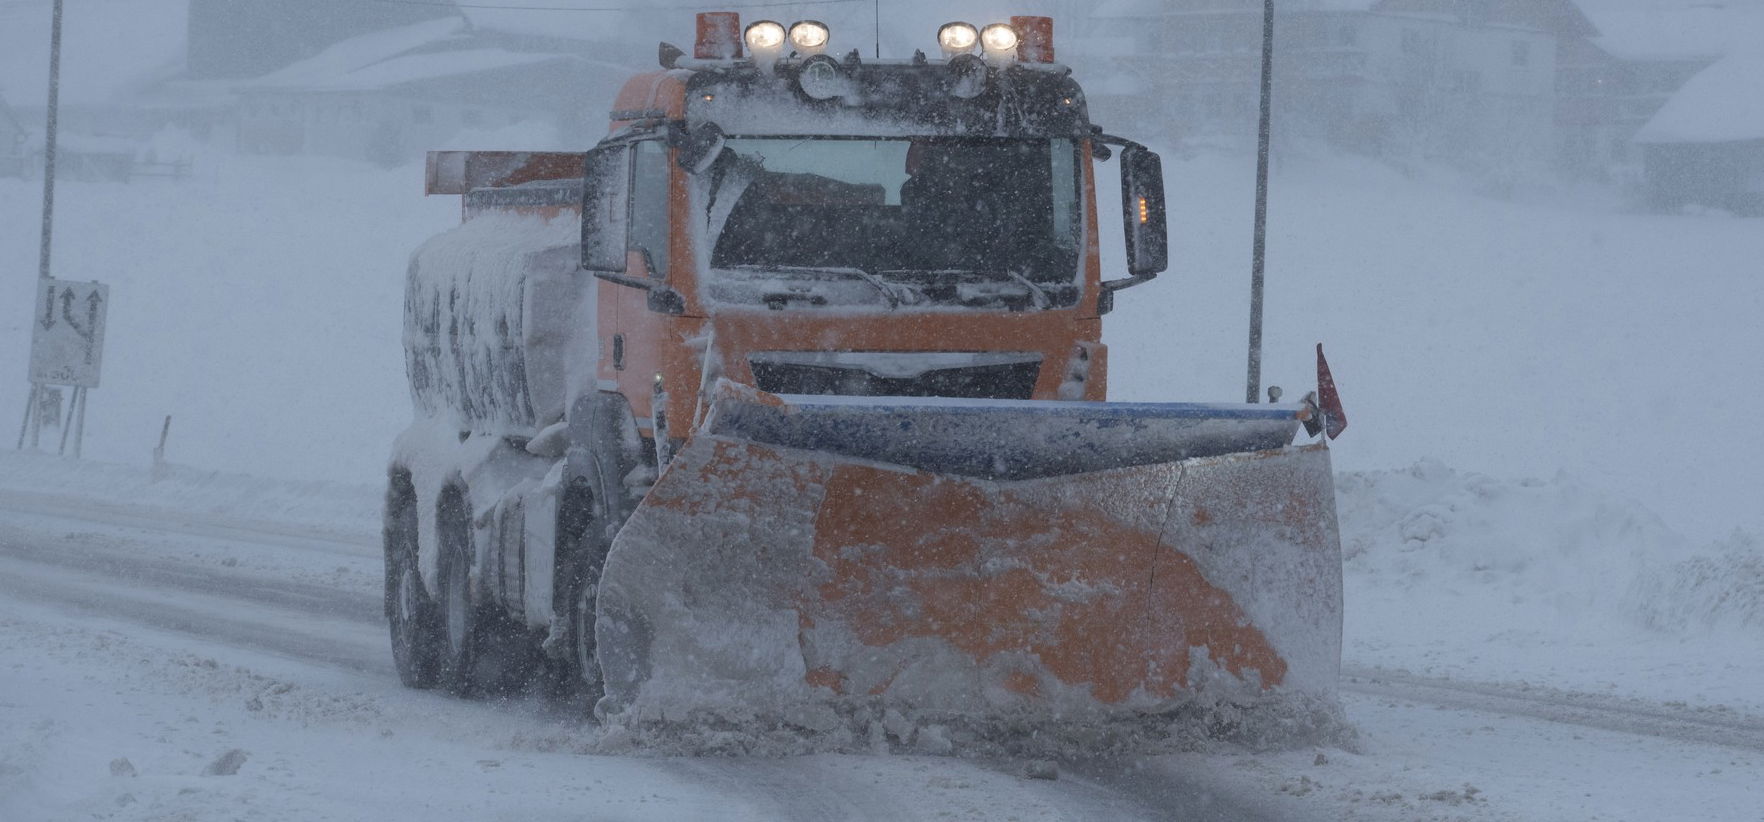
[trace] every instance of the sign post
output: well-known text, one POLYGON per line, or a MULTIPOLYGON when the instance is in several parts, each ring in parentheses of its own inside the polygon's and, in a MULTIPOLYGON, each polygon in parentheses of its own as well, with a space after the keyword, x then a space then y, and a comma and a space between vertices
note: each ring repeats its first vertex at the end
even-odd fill
POLYGON ((62 433, 60 451, 65 454, 68 432, 74 428, 74 456, 81 454, 87 390, 97 386, 101 363, 104 320, 108 300, 107 285, 66 282, 51 279, 51 261, 59 106, 59 74, 64 0, 54 0, 52 12, 43 199, 41 222, 38 299, 34 311, 30 373, 31 386, 17 447, 23 449, 28 431, 31 449, 37 449, 48 403, 52 404, 62 433), (60 413, 60 392, 52 386, 73 386, 73 394, 65 414, 60 413))
MULTIPOLYGON (((81 454, 88 390, 99 385, 102 363, 104 333, 109 301, 108 286, 97 282, 76 282, 39 278, 39 288, 34 310, 30 364, 31 398, 26 410, 26 426, 32 447, 37 447, 45 414, 35 407, 39 398, 55 386, 68 386, 74 389, 62 425, 61 452, 65 454, 69 431, 74 432, 74 456, 81 454)), ((21 431, 19 447, 23 447, 25 432, 21 431)))

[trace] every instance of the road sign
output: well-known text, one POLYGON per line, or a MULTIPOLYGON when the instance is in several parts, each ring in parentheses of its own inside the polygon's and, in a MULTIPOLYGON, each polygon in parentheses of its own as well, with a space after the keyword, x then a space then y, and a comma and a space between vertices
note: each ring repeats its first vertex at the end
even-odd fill
POLYGON ((99 283, 40 279, 34 314, 29 378, 32 383, 90 388, 99 386, 102 357, 105 321, 108 305, 108 286, 99 283))

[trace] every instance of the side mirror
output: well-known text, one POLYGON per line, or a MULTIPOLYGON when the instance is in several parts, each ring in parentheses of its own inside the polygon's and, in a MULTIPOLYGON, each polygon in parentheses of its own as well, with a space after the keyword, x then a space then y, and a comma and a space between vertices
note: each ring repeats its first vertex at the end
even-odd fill
POLYGON ((623 275, 627 270, 630 174, 629 149, 625 144, 597 148, 588 152, 585 158, 581 240, 581 268, 594 272, 623 275))
POLYGON ((672 133, 670 143, 676 150, 676 163, 682 169, 694 175, 701 174, 708 170, 721 153, 726 143, 725 133, 714 123, 705 122, 687 130, 678 130, 672 133))
POLYGON ((1167 269, 1167 221, 1161 162, 1159 155, 1139 145, 1128 145, 1121 153, 1121 178, 1123 213, 1128 271, 1135 278, 1148 279, 1167 269))

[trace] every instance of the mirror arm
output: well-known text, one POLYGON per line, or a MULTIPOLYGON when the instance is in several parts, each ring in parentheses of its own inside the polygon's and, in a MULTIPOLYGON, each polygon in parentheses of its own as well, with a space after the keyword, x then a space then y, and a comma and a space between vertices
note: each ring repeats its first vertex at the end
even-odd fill
POLYGON ((1130 139, 1103 133, 1099 128, 1092 134, 1092 139, 1096 142, 1120 147, 1124 149, 1134 148, 1142 150, 1148 150, 1144 145, 1130 139))
POLYGON ((648 292, 648 303, 650 310, 660 313, 679 315, 685 312, 684 298, 663 280, 654 276, 655 268, 649 249, 640 247, 636 249, 642 253, 646 270, 650 276, 644 277, 633 277, 626 273, 613 271, 589 271, 597 278, 619 285, 641 289, 648 292))
POLYGON ((1105 292, 1114 292, 1149 282, 1157 277, 1158 273, 1147 273, 1118 279, 1102 281, 1099 285, 1105 292))
POLYGON ((633 277, 623 272, 599 271, 591 271, 594 277, 620 285, 651 291, 667 287, 661 281, 644 278, 633 277))

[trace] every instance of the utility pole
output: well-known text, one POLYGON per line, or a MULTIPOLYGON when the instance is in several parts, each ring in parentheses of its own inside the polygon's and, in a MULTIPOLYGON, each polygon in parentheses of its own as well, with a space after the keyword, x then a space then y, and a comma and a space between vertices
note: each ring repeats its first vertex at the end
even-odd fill
POLYGON ((1252 282, 1247 400, 1251 404, 1260 402, 1261 358, 1263 326, 1263 300, 1271 120, 1271 99, 1273 64, 1274 22, 1274 0, 1265 0, 1260 95, 1260 112, 1254 232, 1252 259, 1252 282))
POLYGON ((58 123, 59 75, 63 11, 63 0, 54 0, 52 22, 47 118, 45 140, 45 161, 39 275, 41 279, 51 279, 51 256, 58 123))
MULTIPOLYGON (((51 278, 51 257, 59 98, 59 76, 63 7, 63 0, 54 0, 52 15, 50 61, 45 149, 44 189, 41 222, 39 273, 40 287, 51 278)), ((48 389, 33 378, 17 446, 23 449, 28 431, 30 447, 34 450, 39 446, 43 412, 38 406, 40 399, 48 389)), ((33 357, 35 352, 35 342, 33 338, 33 357)))

